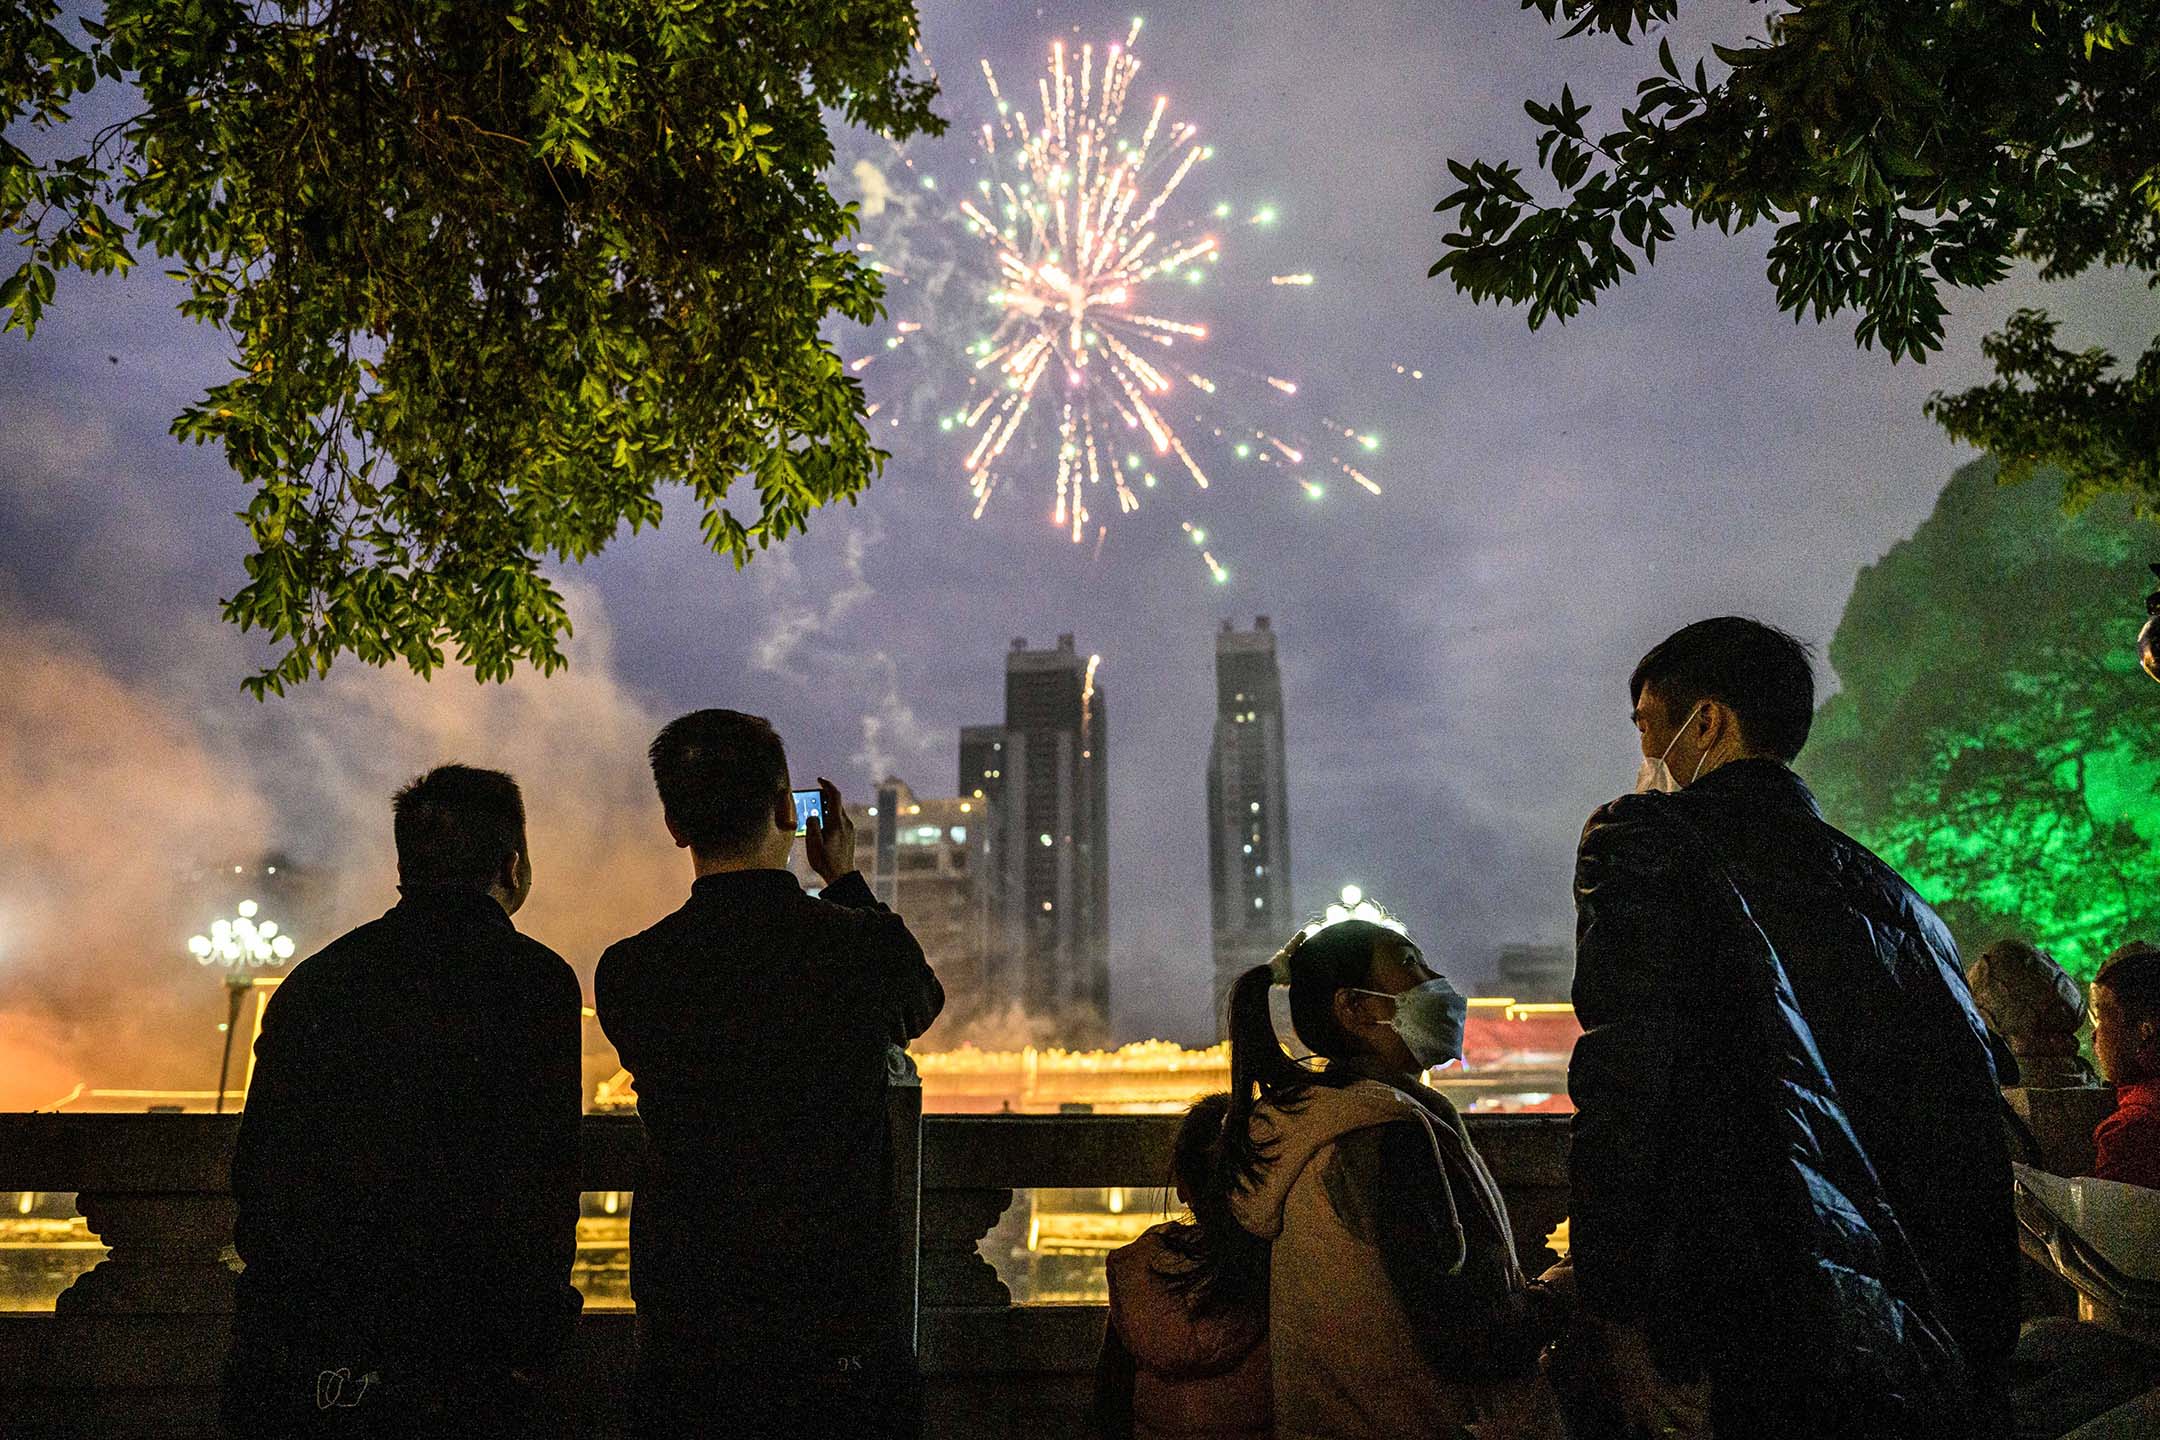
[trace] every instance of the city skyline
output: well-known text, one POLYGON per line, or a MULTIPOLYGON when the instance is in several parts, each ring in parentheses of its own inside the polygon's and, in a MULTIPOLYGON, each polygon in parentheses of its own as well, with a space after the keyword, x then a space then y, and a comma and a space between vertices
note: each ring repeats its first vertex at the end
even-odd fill
MULTIPOLYGON (((866 371, 876 442, 893 456, 858 505, 828 510, 738 574, 706 549, 687 495, 666 491, 667 517, 580 566, 548 567, 576 625, 567 671, 481 687, 453 669, 428 682, 350 662, 264 706, 237 690, 266 650, 218 619, 249 541, 232 517, 244 494, 216 449, 175 445, 170 420, 227 371, 227 337, 182 318, 161 267, 69 281, 32 341, 0 336, 0 616, 10 633, 8 714, 32 761, 0 796, 38 857, 0 882, 0 1012, 21 1074, 77 1078, 84 1034, 146 1076, 197 1069, 204 1015, 192 960, 171 957, 205 912, 180 878, 112 858, 288 853, 339 875, 335 916, 358 921, 395 898, 386 805, 397 785, 444 759, 498 765, 527 781, 540 876, 520 924, 589 971, 601 948, 680 904, 688 874, 661 826, 642 750, 672 715, 715 703, 772 716, 797 767, 865 799, 885 775, 946 776, 959 727, 984 719, 1004 639, 1078 631, 1117 693, 1116 782, 1109 799, 1113 1027, 1119 1036, 1212 1034, 1209 891, 1202 810, 1214 631, 1225 613, 1271 613, 1297 637, 1280 662, 1295 715, 1296 908, 1304 912, 1356 882, 1481 983, 1501 942, 1562 943, 1571 931, 1570 864, 1585 815, 1629 786, 1636 762, 1625 680, 1645 648, 1690 619, 1744 611, 1827 641, 1860 572, 1921 522, 1966 451, 1925 418, 1925 397, 1988 378, 1978 339, 2018 306, 2046 304, 2064 318, 2063 343, 2132 353, 2149 341, 2152 298, 2136 277, 2102 273, 2051 286, 2026 273, 1952 300, 1945 351, 1922 368, 1854 348, 1850 319, 1795 325, 1762 281, 1766 236, 1681 233, 1635 281, 1568 325, 1529 332, 1519 311, 1476 307, 1425 272, 1441 250, 1447 154, 1531 154, 1519 101, 1563 75, 1586 104, 1628 103, 1641 56, 1625 47, 1565 40, 1517 4, 1359 7, 1337 13, 1259 0, 1150 14, 1142 86, 1172 95, 1216 150, 1190 200, 1228 206, 1222 288, 1197 287, 1226 364, 1295 355, 1301 399, 1375 433, 1388 493, 1311 500, 1260 466, 1224 469, 1199 515, 1231 578, 1213 584, 1162 489, 1097 552, 1052 530, 1047 508, 1004 495, 979 520, 902 388, 866 371), (1314 274, 1242 305, 1231 275, 1314 274), (1264 98, 1311 90, 1326 104, 1286 106, 1264 98), (37 776, 68 776, 66 805, 37 776)), ((958 89, 977 54, 1017 77, 1039 66, 1046 25, 1031 8, 925 4, 921 42, 958 89)), ((1686 12, 1671 34, 1682 52, 1757 21, 1686 12)), ((1094 37, 1123 35, 1131 12, 1079 3, 1053 17, 1094 37)), ((917 206, 908 171, 880 158, 888 207, 917 206)), ((973 137, 954 134, 937 168, 964 177, 973 137)), ((842 167, 839 198, 871 201, 842 167)))

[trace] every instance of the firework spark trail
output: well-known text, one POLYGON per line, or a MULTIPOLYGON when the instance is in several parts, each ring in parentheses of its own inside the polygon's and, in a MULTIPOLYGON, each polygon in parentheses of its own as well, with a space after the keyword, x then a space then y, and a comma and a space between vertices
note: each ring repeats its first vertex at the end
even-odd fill
MULTIPOLYGON (((1206 471, 1177 435, 1161 404, 1179 381, 1139 350, 1205 339, 1207 327, 1137 309, 1145 285, 1217 253, 1214 237, 1164 242, 1155 221, 1206 151, 1187 122, 1165 123, 1168 99, 1158 97, 1136 142, 1120 129, 1138 62, 1130 52, 1138 24, 1121 44, 1112 44, 1098 66, 1094 44, 1081 45, 1076 68, 1062 39, 1051 46, 1048 69, 1035 85, 1041 112, 1034 124, 1008 104, 987 60, 982 66, 999 119, 983 126, 982 149, 993 162, 1010 158, 1019 176, 987 181, 960 208, 971 229, 989 248, 1002 287, 991 296, 1001 318, 975 364, 998 375, 1003 393, 964 416, 965 425, 982 433, 964 463, 979 501, 995 481, 997 467, 1040 398, 1054 360, 1068 394, 1061 404, 1054 521, 1079 543, 1089 518, 1083 487, 1101 484, 1108 424, 1143 431, 1157 455, 1176 455, 1199 488, 1209 485, 1206 471)), ((1120 466, 1108 466, 1123 513, 1139 506, 1120 466)))
MULTIPOLYGON (((1192 123, 1170 116, 1168 97, 1156 96, 1128 110, 1137 73, 1137 23, 1121 44, 1053 42, 1032 86, 1008 94, 987 59, 980 66, 994 111, 975 138, 987 166, 946 213, 964 225, 967 246, 980 245, 991 332, 963 345, 969 395, 939 417, 940 428, 965 434, 960 461, 980 520, 996 491, 1053 482, 1048 518, 1072 542, 1102 553, 1108 526, 1090 504, 1090 491, 1115 490, 1119 515, 1136 511, 1166 457, 1175 456, 1196 489, 1207 490, 1223 465, 1258 464, 1321 500, 1323 466, 1377 495, 1381 486, 1342 455, 1377 451, 1378 437, 1299 409, 1304 388, 1281 367, 1215 357, 1201 374, 1193 347, 1210 344, 1209 325, 1180 316, 1178 298, 1224 258, 1215 235, 1198 233, 1185 186, 1211 152, 1192 123), (1224 402, 1247 413, 1224 417, 1224 402)), ((846 363, 858 375, 895 350, 909 352, 896 365, 927 364, 954 327, 934 319, 895 323, 874 352, 846 363)), ((1195 523, 1183 527, 1215 581, 1230 578, 1195 523)), ((901 285, 915 285, 903 250, 868 262, 901 285)), ((1269 287, 1311 287, 1312 272, 1262 273, 1269 287)), ((1276 207, 1262 203, 1245 223, 1270 226, 1276 207)), ((1236 224, 1228 201, 1210 205, 1218 222, 1236 224)))

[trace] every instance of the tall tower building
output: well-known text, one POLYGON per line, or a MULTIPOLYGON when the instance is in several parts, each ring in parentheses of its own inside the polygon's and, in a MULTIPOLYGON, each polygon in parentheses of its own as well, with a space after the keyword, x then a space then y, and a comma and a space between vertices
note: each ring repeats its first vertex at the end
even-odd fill
POLYGON ((1108 926, 1106 701, 1091 658, 1081 657, 1068 633, 1052 649, 1032 650, 1017 639, 1006 658, 1005 724, 965 728, 961 737, 961 794, 983 800, 994 823, 986 828, 984 865, 999 954, 985 960, 987 997, 992 1005, 1018 1003, 1031 1013, 1066 1021, 1076 1042, 1096 1038, 1108 1015, 1108 926))
POLYGON ((1267 616, 1259 616, 1250 631, 1239 631, 1227 620, 1215 641, 1217 708, 1208 774, 1208 802, 1216 1017, 1221 1026, 1228 987, 1242 971, 1270 959, 1297 921, 1290 897, 1290 848, 1286 782, 1284 715, 1275 636, 1267 616))

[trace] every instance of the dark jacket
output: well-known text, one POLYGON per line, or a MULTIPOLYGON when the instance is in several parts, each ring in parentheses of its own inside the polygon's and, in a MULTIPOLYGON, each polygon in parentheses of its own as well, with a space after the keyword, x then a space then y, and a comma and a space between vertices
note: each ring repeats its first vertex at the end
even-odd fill
POLYGON ((784 870, 753 870, 700 877, 684 907, 603 954, 595 979, 598 1018, 634 1079, 650 1156, 632 1213, 632 1289, 645 1335, 659 1353, 640 1357, 649 1366, 816 1362, 837 1355, 889 1357, 904 1341, 893 1332, 890 1150, 885 1103, 889 1054, 927 1029, 944 1004, 942 988, 901 918, 877 902, 860 874, 847 874, 814 899, 784 870))
POLYGON ((496 900, 476 889, 415 889, 387 914, 345 935, 296 967, 268 1001, 233 1166, 236 1248, 246 1267, 239 1280, 238 1352, 287 1343, 302 1355, 422 1371, 535 1367, 566 1340, 582 1304, 569 1282, 578 1216, 582 993, 570 966, 546 947, 518 933, 496 900))
POLYGON ((2015 1234, 2010 1228, 2009 1173, 1985 1036, 1942 923, 1885 864, 1822 821, 1799 777, 1771 761, 1729 764, 1676 795, 1625 796, 1591 817, 1578 856, 1576 1009, 1587 1030, 1573 1058, 1572 1254, 1585 1307, 1645 1326, 1671 1365, 1709 1371, 1723 1428, 1732 1433, 1896 1436, 1941 1433, 1931 1414, 1964 1390, 1950 1336, 1970 1344, 1975 1366, 1987 1366, 2016 1339, 2015 1234))

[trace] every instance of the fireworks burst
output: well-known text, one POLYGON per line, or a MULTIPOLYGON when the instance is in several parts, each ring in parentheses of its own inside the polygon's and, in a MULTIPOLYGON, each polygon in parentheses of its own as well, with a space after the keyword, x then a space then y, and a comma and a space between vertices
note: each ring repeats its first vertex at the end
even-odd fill
POLYGON ((1075 66, 1062 40, 1053 42, 1047 74, 1037 81, 1040 111, 1036 122, 1005 100, 987 59, 982 66, 999 118, 982 126, 981 145, 997 173, 960 207, 971 229, 991 249, 1001 287, 989 297, 1001 316, 993 334, 977 348, 977 366, 1003 381, 963 421, 981 433, 964 461, 980 510, 999 481, 998 465, 1038 404, 1058 414, 1055 521, 1080 541, 1089 518, 1085 486, 1100 485, 1107 470, 1122 513, 1138 508, 1139 498, 1113 457, 1113 421, 1145 434, 1158 457, 1175 457, 1198 488, 1209 479, 1161 408, 1182 378, 1158 352, 1206 338, 1205 326, 1147 312, 1141 304, 1145 287, 1217 254, 1213 236, 1166 242, 1156 223, 1181 184, 1208 152, 1188 122, 1165 123, 1167 98, 1157 97, 1136 140, 1123 127, 1127 97, 1139 66, 1131 51, 1138 21, 1124 43, 1110 45, 1098 69, 1094 45, 1083 44, 1075 66))
MULTIPOLYGON (((1165 487, 1205 493, 1220 466, 1265 463, 1317 501, 1326 491, 1311 472, 1324 466, 1378 495, 1379 485, 1340 454, 1342 439, 1374 448, 1373 438, 1331 420, 1298 422, 1299 383, 1276 366, 1252 367, 1200 354, 1210 335, 1189 300, 1223 256, 1217 237, 1189 221, 1190 176, 1212 153, 1191 122, 1172 118, 1167 97, 1135 100, 1137 19, 1123 41, 1102 46, 1053 41, 1031 105, 1007 96, 987 59, 980 64, 994 110, 978 134, 980 172, 967 186, 945 187, 921 171, 905 193, 874 171, 878 213, 891 213, 878 244, 858 244, 890 282, 928 300, 953 276, 973 272, 992 320, 970 345, 939 350, 959 319, 932 307, 890 329, 872 351, 848 363, 854 374, 902 348, 918 356, 931 382, 913 393, 928 396, 958 359, 969 377, 965 404, 939 406, 935 421, 964 447, 959 456, 979 520, 996 492, 1055 468, 1051 521, 1076 544, 1091 540, 1099 556, 1109 526, 1089 502, 1114 493, 1119 515, 1165 487), (937 255, 933 232, 908 225, 917 206, 950 194, 953 239, 981 258, 937 255), (1236 422, 1218 415, 1225 406, 1248 414, 1236 422)), ((1216 224, 1269 228, 1278 220, 1274 205, 1237 206, 1219 200, 1210 207, 1216 224)), ((1183 529, 1217 584, 1230 579, 1196 523, 1183 529)), ((1313 273, 1262 274, 1272 294, 1314 286, 1313 273)))

